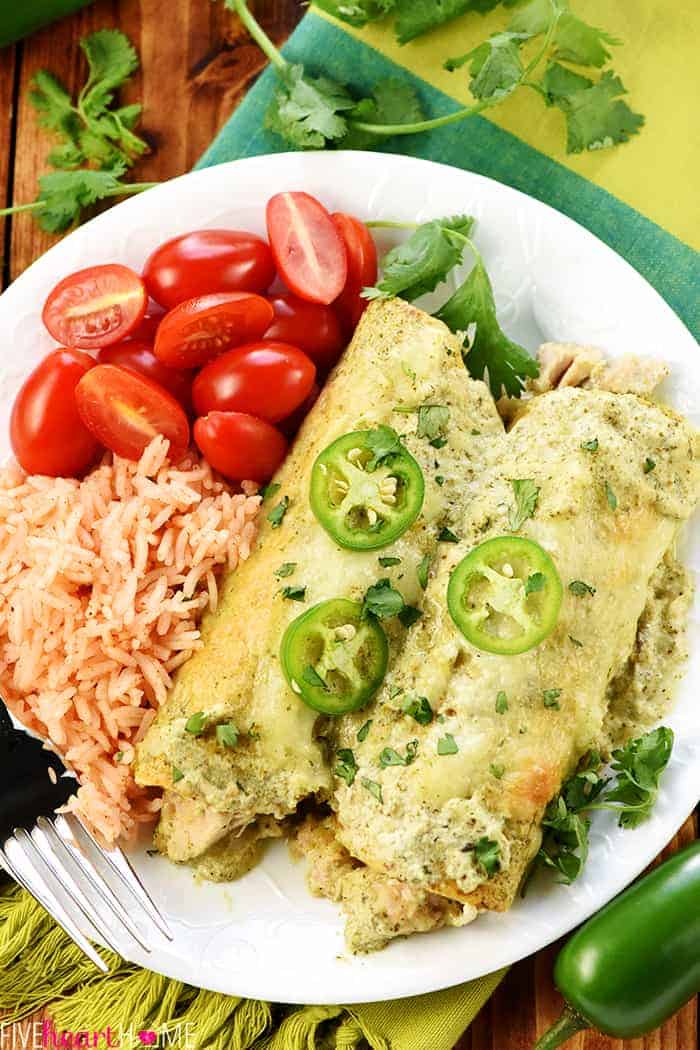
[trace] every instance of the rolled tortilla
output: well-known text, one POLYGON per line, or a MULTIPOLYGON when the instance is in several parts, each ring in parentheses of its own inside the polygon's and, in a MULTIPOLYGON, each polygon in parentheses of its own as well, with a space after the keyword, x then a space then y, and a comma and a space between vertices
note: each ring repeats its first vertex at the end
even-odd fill
POLYGON ((337 746, 352 747, 359 768, 352 787, 338 782, 333 804, 337 812, 338 838, 351 854, 373 868, 412 884, 487 909, 508 909, 530 859, 539 847, 543 810, 586 751, 599 741, 605 715, 607 683, 623 668, 632 649, 651 578, 697 503, 700 487, 700 438, 688 423, 665 408, 634 396, 564 388, 531 400, 503 442, 497 464, 482 477, 459 530, 460 544, 441 546, 435 573, 426 593, 423 618, 410 633, 401 656, 386 679, 372 711, 346 717, 338 728, 337 746), (514 503, 513 479, 532 479, 539 489, 536 510, 518 532, 540 544, 552 557, 564 585, 563 603, 555 631, 538 647, 517 656, 491 655, 472 646, 453 624, 445 601, 451 570, 481 541, 511 533, 509 513, 514 503), (401 710, 410 697, 427 697, 436 715, 430 725, 421 725, 401 710), (479 859, 477 845, 485 840, 497 845, 501 871, 489 877, 479 859), (382 768, 378 757, 387 746, 405 757, 408 745, 418 753, 410 764, 382 768), (579 596, 569 589, 571 581, 585 581, 594 591, 579 596), (357 740, 357 728, 370 715, 373 724, 363 743, 357 740), (437 745, 450 734, 457 752, 440 754, 437 745), (505 693, 508 710, 497 710, 498 693, 505 693), (645 472, 647 459, 656 465, 645 472))
MULTIPOLYGON (((410 605, 421 606, 423 595, 417 570, 422 559, 435 553, 441 527, 452 527, 465 516, 466 481, 481 474, 503 434, 503 426, 486 386, 469 378, 461 359, 461 344, 442 323, 400 300, 373 303, 367 310, 351 344, 306 421, 276 480, 280 490, 262 506, 264 515, 283 499, 289 502, 287 512, 277 528, 265 519, 256 551, 229 579, 219 609, 203 625, 204 647, 181 668, 169 698, 138 749, 135 768, 137 783, 168 788, 168 821, 160 828, 159 845, 172 859, 184 861, 198 855, 231 830, 241 830, 265 813, 282 820, 307 796, 329 793, 333 782, 324 741, 318 735, 326 723, 288 688, 277 656, 286 625, 312 604, 337 596, 360 600, 369 586, 388 575, 410 605), (317 455, 338 436, 383 424, 395 428, 421 467, 425 482, 425 502, 419 518, 394 544, 380 551, 360 552, 340 549, 313 517, 308 496, 311 468, 317 455), (211 730, 198 738, 184 729, 190 716, 203 711, 211 726, 232 720, 241 734, 236 747, 222 748, 211 730), (428 404, 450 409, 444 444, 438 448, 419 432, 418 407, 428 404), (304 605, 281 597, 283 582, 306 587, 304 605), (293 575, 282 581, 274 573, 284 563, 294 564, 293 575), (385 554, 401 559, 398 565, 382 569, 377 558, 385 554)), ((396 620, 387 627, 392 662, 405 639, 405 629, 396 620)))

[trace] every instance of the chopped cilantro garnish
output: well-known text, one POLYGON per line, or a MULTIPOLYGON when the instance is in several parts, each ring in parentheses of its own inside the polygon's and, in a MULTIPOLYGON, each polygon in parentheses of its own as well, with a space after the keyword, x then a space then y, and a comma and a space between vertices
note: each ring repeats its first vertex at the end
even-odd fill
POLYGON ((645 474, 651 473, 656 467, 656 463, 651 457, 647 457, 645 461, 643 469, 645 474))
POLYGON ((540 489, 532 479, 513 479, 511 482, 515 498, 515 506, 509 511, 509 529, 514 532, 519 530, 526 520, 533 517, 539 500, 540 489))
POLYGON ((361 781, 362 786, 380 803, 383 803, 382 788, 380 784, 364 776, 361 781))
POLYGON ((379 765, 383 768, 390 766, 408 766, 413 762, 416 756, 418 748, 418 740, 412 740, 407 743, 405 756, 401 756, 395 749, 388 747, 384 748, 379 756, 379 765))
POLYGON ((236 726, 232 723, 217 724, 216 731, 216 736, 218 743, 225 747, 232 748, 237 745, 239 734, 236 726))
POLYGON ((525 586, 525 595, 539 592, 543 590, 546 582, 544 574, 540 572, 537 572, 530 575, 526 581, 525 586))
POLYGON ((415 624, 423 615, 422 611, 412 606, 405 605, 398 614, 398 617, 400 621, 405 628, 409 628, 415 624))
POLYGON ((438 542, 459 543, 460 541, 458 536, 447 527, 443 527, 438 536, 438 542))
POLYGON ((363 742, 367 737, 371 728, 373 720, 369 718, 358 731, 356 735, 358 742, 363 742))
POLYGON ((476 842, 474 850, 476 860, 485 871, 490 878, 500 870, 501 863, 500 858, 500 848, 497 842, 486 837, 483 837, 476 842))
POLYGON ((391 567, 397 565, 401 563, 401 558, 397 557, 389 556, 379 556, 378 561, 381 567, 391 567))
POLYGON ((281 565, 275 572, 275 576, 279 578, 286 578, 293 574, 297 566, 297 563, 288 562, 281 565))
POLYGON ((176 783, 184 778, 184 773, 178 768, 172 765, 172 782, 176 783))
POLYGON ((497 779, 501 779, 505 772, 505 767, 503 764, 491 763, 489 766, 489 770, 492 776, 493 776, 497 779))
POLYGON ((616 495, 609 482, 606 481, 605 489, 606 499, 610 509, 614 512, 618 507, 618 500, 616 495))
POLYGON ((598 437, 581 443, 581 449, 590 452, 594 452, 598 451, 599 447, 599 442, 598 437))
POLYGON ((426 554, 421 560, 417 567, 417 576, 420 587, 424 590, 427 588, 429 571, 432 561, 432 557, 430 554, 426 554))
POLYGON ((351 749, 343 748, 336 751, 337 762, 334 771, 335 775, 346 781, 348 786, 352 786, 359 768, 355 759, 354 753, 351 749))
POLYGON ((306 599, 306 586, 290 585, 282 588, 281 593, 283 598, 300 602, 304 602, 306 599))
POLYGON ((437 754, 441 756, 453 755, 457 753, 459 749, 457 743, 452 734, 447 733, 437 741, 437 754))
POLYGON ((273 528, 277 528, 281 525, 289 506, 289 498, 285 495, 282 500, 268 513, 267 518, 273 528))
POLYGON ((449 423, 450 411, 446 405, 426 404, 420 406, 418 410, 418 416, 417 437, 426 439, 436 447, 441 447, 434 444, 436 440, 444 443, 445 435, 449 423))
POLYGON ((495 709, 497 713, 501 714, 505 713, 508 709, 508 705, 507 696, 505 691, 499 691, 496 698, 495 709))
POLYGON ((594 596, 597 588, 581 580, 574 580, 569 583, 568 588, 572 594, 578 597, 583 597, 587 595, 594 596))
POLYGON ((200 711, 190 716, 186 723, 185 728, 187 732, 195 736, 199 736, 203 733, 207 723, 207 717, 205 713, 200 711))
POLYGON ((426 725, 433 721, 434 713, 432 707, 429 701, 426 697, 417 697, 413 696, 406 699, 402 707, 403 713, 410 716, 417 722, 422 725, 426 725))
POLYGON ((545 708, 549 708, 557 710, 560 710, 559 699, 562 693, 562 689, 554 688, 552 689, 547 689, 543 691, 543 700, 545 708))
POLYGON ((280 490, 281 486, 279 482, 270 482, 259 490, 260 497, 264 500, 276 494, 280 490))
POLYGON ((324 680, 316 671, 312 665, 307 665, 304 669, 301 676, 303 681, 312 686, 322 689, 327 692, 329 688, 324 680))
POLYGON ((365 469, 369 472, 373 472, 379 464, 388 460, 402 449, 400 438, 397 432, 392 428, 382 424, 368 431, 365 437, 365 446, 373 453, 370 459, 365 465, 365 469))
POLYGON ((399 615, 405 607, 405 603, 402 594, 392 586, 389 578, 383 578, 367 589, 363 599, 363 615, 371 614, 381 619, 399 615))

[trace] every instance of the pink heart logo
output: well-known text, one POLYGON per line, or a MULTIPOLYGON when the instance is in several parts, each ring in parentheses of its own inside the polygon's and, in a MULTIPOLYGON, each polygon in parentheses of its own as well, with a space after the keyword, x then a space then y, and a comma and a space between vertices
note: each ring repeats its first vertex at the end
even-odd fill
POLYGON ((154 1046, 157 1042, 157 1032, 150 1030, 143 1030, 138 1033, 138 1036, 142 1044, 148 1046, 154 1046))

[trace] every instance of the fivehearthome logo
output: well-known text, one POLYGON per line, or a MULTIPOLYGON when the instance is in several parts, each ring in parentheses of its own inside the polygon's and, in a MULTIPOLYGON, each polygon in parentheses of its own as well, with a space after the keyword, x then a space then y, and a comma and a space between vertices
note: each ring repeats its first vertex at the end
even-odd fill
POLYGON ((106 1026, 102 1029, 83 1029, 77 1030, 59 1029, 49 1020, 0 1025, 0 1050, 112 1050, 116 1048, 137 1048, 141 1047, 184 1050, 192 1050, 196 1045, 196 1026, 190 1022, 172 1025, 162 1032, 136 1024, 125 1026, 106 1026))

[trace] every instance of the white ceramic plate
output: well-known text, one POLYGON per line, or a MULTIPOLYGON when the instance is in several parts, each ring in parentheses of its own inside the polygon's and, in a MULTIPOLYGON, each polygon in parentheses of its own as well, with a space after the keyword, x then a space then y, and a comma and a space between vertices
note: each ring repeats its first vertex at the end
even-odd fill
MULTIPOLYGON (((494 284, 500 318, 508 334, 532 350, 544 339, 593 343, 614 357, 629 351, 665 359, 674 370, 664 392, 668 401, 700 425, 700 372, 694 339, 652 288, 623 260, 581 227, 545 205, 491 180, 432 163, 392 155, 352 153, 278 155, 244 160, 186 175, 115 207, 70 235, 34 264, 0 298, 0 330, 3 334, 0 382, 0 453, 7 452, 7 422, 13 397, 24 376, 53 345, 40 320, 41 307, 51 287, 64 276, 87 265, 116 261, 140 268, 149 252, 166 238, 197 228, 226 226, 264 233, 264 205, 273 192, 301 188, 319 197, 332 210, 345 210, 364 218, 415 221, 466 211, 478 218, 476 237, 494 284)), ((588 917, 641 871, 689 815, 700 794, 700 602, 696 602, 690 629, 692 658, 672 716, 668 720, 678 739, 652 819, 636 831, 617 830, 612 814, 596 813, 585 874, 570 888, 543 879, 507 915, 484 915, 468 927, 415 936, 368 957, 353 958, 344 951, 341 918, 334 904, 312 898, 304 887, 303 865, 293 865, 283 844, 271 849, 262 864, 239 882, 224 887, 195 883, 187 870, 134 850, 133 860, 167 916, 176 935, 172 945, 159 941, 148 958, 123 947, 130 959, 198 986, 241 996, 298 1003, 358 1002, 395 998, 434 990, 485 974, 535 952, 588 917)), ((700 565, 700 525, 696 522, 685 539, 685 559, 697 570, 700 565)))

